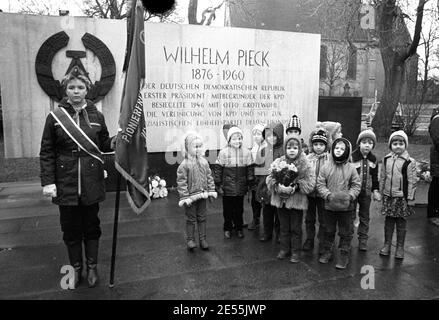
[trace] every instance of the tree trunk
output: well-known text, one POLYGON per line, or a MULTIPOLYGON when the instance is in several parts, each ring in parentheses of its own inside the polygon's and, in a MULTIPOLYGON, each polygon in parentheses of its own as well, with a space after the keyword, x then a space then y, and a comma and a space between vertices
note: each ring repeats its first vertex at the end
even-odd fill
POLYGON ((199 24, 197 20, 197 10, 198 0, 190 0, 188 8, 188 23, 191 24, 199 24))
POLYGON ((371 125, 380 137, 388 137, 391 131, 392 121, 399 102, 404 77, 405 67, 405 61, 411 56, 415 54, 419 43, 423 17, 424 7, 427 0, 419 0, 417 10, 417 15, 413 40, 407 48, 401 41, 406 41, 409 39, 403 39, 398 31, 404 26, 404 22, 400 14, 396 5, 396 0, 380 0, 376 8, 377 22, 377 29, 380 40, 380 50, 385 73, 385 84, 381 103, 378 108, 371 125))
POLYGON ((389 61, 384 63, 385 79, 384 87, 380 105, 374 117, 371 125, 379 137, 388 137, 391 133, 391 129, 394 115, 398 105, 404 78, 405 64, 395 57, 395 53, 388 53, 382 53, 383 61, 389 61))

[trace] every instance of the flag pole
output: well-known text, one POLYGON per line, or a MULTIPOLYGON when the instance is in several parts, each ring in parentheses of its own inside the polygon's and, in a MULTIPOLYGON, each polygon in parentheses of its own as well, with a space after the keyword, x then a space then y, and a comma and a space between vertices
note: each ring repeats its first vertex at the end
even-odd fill
POLYGON ((115 208, 114 217, 113 232, 112 253, 111 262, 109 287, 112 288, 114 287, 114 273, 115 269, 116 247, 117 243, 118 223, 119 211, 120 193, 121 175, 119 171, 115 170, 117 173, 117 187, 116 191, 115 208))

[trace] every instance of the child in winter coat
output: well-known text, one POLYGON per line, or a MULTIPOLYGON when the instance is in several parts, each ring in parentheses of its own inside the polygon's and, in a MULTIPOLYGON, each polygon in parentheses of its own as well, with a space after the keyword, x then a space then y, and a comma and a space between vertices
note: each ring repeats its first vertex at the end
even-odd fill
MULTIPOLYGON (((263 147, 264 149, 265 143, 262 134, 264 130, 265 126, 261 124, 257 124, 252 130, 253 140, 253 145, 250 151, 251 151, 253 164, 256 166, 257 165, 256 160, 260 158, 260 154, 263 147)), ((257 201, 256 196, 256 192, 257 188, 255 187, 259 184, 258 177, 261 177, 255 175, 255 184, 251 191, 252 196, 251 201, 252 211, 253 215, 253 219, 247 229, 251 231, 259 228, 262 206, 261 202, 257 201)))
POLYGON ((179 206, 185 207, 186 221, 187 247, 191 251, 197 246, 195 242, 195 227, 198 223, 199 242, 200 246, 203 250, 208 250, 209 246, 206 240, 206 218, 207 212, 206 199, 217 197, 214 181, 208 161, 204 158, 203 141, 201 136, 196 133, 192 132, 186 135, 184 142, 184 159, 177 169, 177 189, 180 197, 179 206))
POLYGON ((334 139, 331 149, 331 158, 323 167, 320 172, 317 181, 317 189, 320 195, 325 201, 325 251, 320 258, 318 262, 326 264, 332 257, 332 249, 337 228, 340 239, 339 244, 339 256, 336 268, 341 269, 345 269, 349 262, 349 258, 352 236, 352 216, 355 209, 355 202, 361 190, 361 182, 355 167, 349 162, 351 153, 351 144, 347 139, 341 138, 334 139))
POLYGON ((271 205, 277 208, 278 215, 280 223, 280 245, 281 249, 277 256, 278 259, 284 259, 291 253, 290 262, 295 263, 299 262, 299 255, 302 245, 302 226, 303 210, 306 210, 308 205, 307 194, 313 191, 315 186, 315 178, 313 170, 301 148, 301 142, 299 136, 292 134, 288 136, 285 145, 285 155, 275 160, 272 165, 272 169, 279 166, 284 162, 287 164, 293 164, 297 169, 298 175, 293 186, 285 186, 276 179, 272 171, 266 179, 266 183, 271 194, 271 205), (284 194, 290 195, 287 198, 284 194))
POLYGON ((238 238, 244 238, 243 227, 244 196, 247 192, 249 187, 252 187, 254 183, 254 170, 251 153, 248 149, 242 147, 243 132, 236 126, 232 126, 227 133, 227 138, 228 146, 220 151, 214 169, 214 178, 216 187, 220 194, 223 194, 224 237, 230 239, 233 225, 237 231, 238 238))
POLYGON ((385 238, 385 243, 379 254, 385 256, 390 255, 391 245, 395 224, 397 231, 397 242, 395 258, 400 259, 404 259, 404 246, 406 231, 406 217, 413 214, 413 207, 414 203, 417 179, 416 170, 416 161, 411 157, 407 151, 408 143, 408 138, 404 131, 400 130, 391 134, 389 141, 389 147, 392 152, 385 156, 383 160, 383 167, 381 171, 380 182, 380 189, 383 195, 382 215, 386 215, 384 228, 385 238))
POLYGON ((258 177, 257 197, 262 202, 263 210, 262 212, 263 216, 263 232, 260 237, 260 241, 264 242, 271 241, 273 234, 273 228, 278 242, 280 231, 279 226, 279 222, 276 208, 270 204, 270 196, 266 183, 266 178, 269 173, 269 169, 272 162, 284 154, 283 142, 284 140, 284 127, 282 123, 278 122, 279 123, 273 123, 266 126, 263 132, 263 137, 266 142, 260 153, 260 158, 256 158, 255 176, 258 177))
MULTIPOLYGON (((352 162, 357 171, 361 180, 361 190, 357 200, 359 207, 359 221, 360 221, 357 232, 359 243, 358 247, 360 251, 367 251, 367 245, 368 235, 370 216, 369 212, 371 200, 371 193, 375 201, 380 201, 381 197, 379 192, 378 169, 377 159, 376 158, 372 151, 375 146, 377 141, 374 132, 370 129, 361 131, 357 139, 357 144, 358 148, 352 153, 352 162)), ((354 222, 356 216, 356 209, 352 218, 354 222)), ((354 234, 354 229, 352 231, 354 234)))
MULTIPOLYGON (((306 240, 303 246, 303 251, 311 251, 314 247, 314 241, 316 230, 316 217, 318 217, 319 228, 317 237, 319 241, 319 254, 323 254, 324 250, 324 238, 325 234, 324 217, 324 200, 319 195, 315 189, 313 192, 308 195, 308 209, 306 213, 305 223, 306 227, 306 240)), ((328 141, 327 132, 322 129, 316 129, 311 133, 310 138, 311 153, 306 157, 310 163, 315 174, 315 179, 316 181, 322 167, 328 160, 329 155, 328 150, 328 141)))

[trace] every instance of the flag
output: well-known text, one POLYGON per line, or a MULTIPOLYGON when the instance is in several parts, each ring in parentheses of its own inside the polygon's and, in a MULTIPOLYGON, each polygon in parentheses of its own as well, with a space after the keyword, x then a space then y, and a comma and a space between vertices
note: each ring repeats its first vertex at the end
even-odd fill
POLYGON ((140 1, 133 0, 128 21, 128 34, 126 55, 123 70, 125 74, 125 80, 122 95, 121 106, 119 120, 119 126, 115 154, 115 167, 127 181, 127 198, 133 210, 139 215, 150 203, 148 173, 148 157, 146 142, 146 133, 145 120, 143 110, 142 90, 145 77, 145 57, 144 34, 144 10, 140 1))

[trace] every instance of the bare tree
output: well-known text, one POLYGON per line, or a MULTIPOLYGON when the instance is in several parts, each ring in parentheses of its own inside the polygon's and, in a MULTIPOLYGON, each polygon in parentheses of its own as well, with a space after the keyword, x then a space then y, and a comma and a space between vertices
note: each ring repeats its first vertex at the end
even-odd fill
POLYGON ((439 38, 439 28, 437 20, 438 13, 430 10, 429 15, 430 26, 429 24, 427 31, 421 31, 421 40, 419 46, 423 51, 419 59, 421 69, 414 90, 410 90, 410 88, 406 88, 403 107, 404 121, 404 131, 410 136, 414 135, 419 126, 418 118, 426 107, 427 93, 432 87, 434 83, 434 78, 431 73, 433 69, 437 69, 437 65, 432 64, 435 54, 435 47, 437 47, 439 38), (411 91, 416 91, 414 96, 411 91))
POLYGON ((404 21, 405 16, 397 6, 396 0, 376 0, 375 4, 377 28, 377 35, 379 38, 379 46, 383 63, 385 75, 385 79, 384 88, 380 104, 373 120, 372 124, 378 136, 384 137, 390 135, 392 121, 400 99, 402 86, 406 67, 406 61, 415 54, 421 38, 422 24, 425 4, 430 0, 419 0, 417 8, 416 20, 414 33, 412 42, 407 35, 407 30, 404 21))
POLYGON ((50 0, 46 1, 30 0, 17 0, 16 5, 18 9, 17 12, 26 14, 43 15, 58 15, 60 9, 65 9, 66 1, 62 1, 50 0))
POLYGON ((91 17, 109 19, 122 19, 126 18, 127 14, 127 3, 131 0, 84 0, 82 5, 83 11, 86 16, 91 17))
POLYGON ((327 0, 325 1, 312 0, 300 2, 301 10, 306 11, 306 6, 313 7, 311 11, 308 10, 310 19, 315 19, 322 36, 321 65, 321 82, 328 87, 328 95, 333 96, 335 88, 340 88, 345 81, 350 77, 348 70, 352 59, 356 59, 357 51, 364 48, 358 48, 355 44, 355 34, 358 30, 359 26, 359 13, 361 4, 361 0, 327 0))
POLYGON ((322 82, 327 85, 328 89, 328 95, 332 96, 335 88, 339 86, 341 82, 345 77, 349 60, 349 51, 347 45, 342 41, 331 41, 325 44, 326 50, 325 54, 323 58, 325 60, 326 72, 326 76, 322 78, 322 82))

